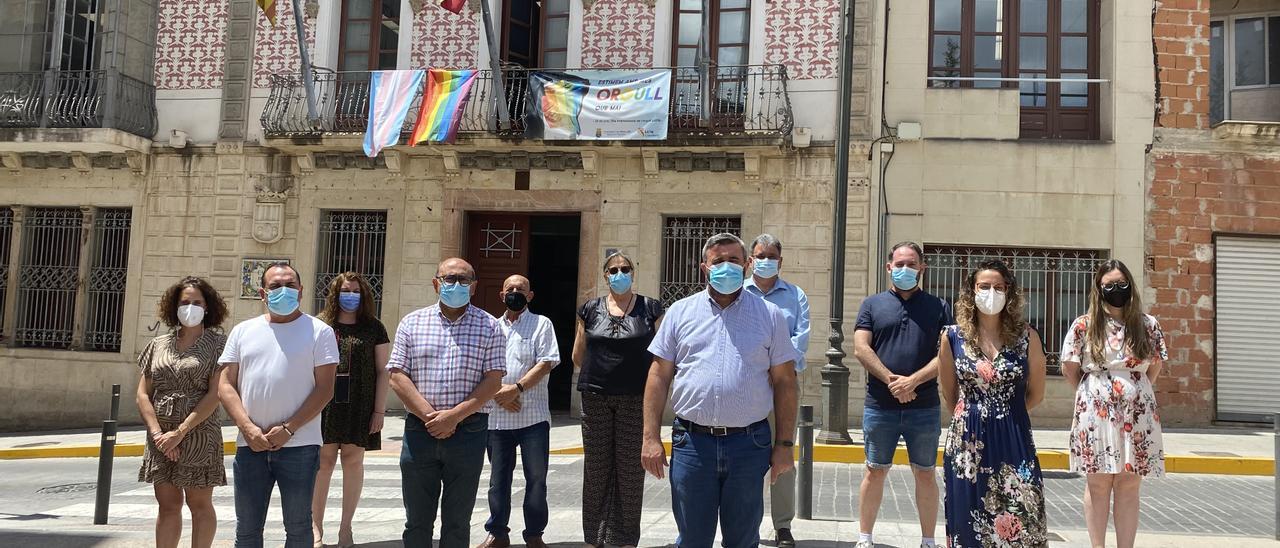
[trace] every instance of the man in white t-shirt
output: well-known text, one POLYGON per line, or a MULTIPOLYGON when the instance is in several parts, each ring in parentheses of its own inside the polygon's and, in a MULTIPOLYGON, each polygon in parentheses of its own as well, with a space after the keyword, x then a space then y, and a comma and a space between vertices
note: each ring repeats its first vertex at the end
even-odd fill
POLYGON ((232 329, 219 362, 221 369, 219 395, 222 404, 239 429, 234 467, 236 522, 236 548, 257 548, 263 546, 263 531, 274 485, 280 487, 287 548, 309 548, 313 545, 311 504, 320 447, 323 443, 319 414, 332 397, 336 369, 339 356, 336 337, 331 327, 318 319, 299 311, 299 297, 302 287, 297 271, 285 262, 271 265, 263 274, 260 295, 269 313, 240 323, 232 329))

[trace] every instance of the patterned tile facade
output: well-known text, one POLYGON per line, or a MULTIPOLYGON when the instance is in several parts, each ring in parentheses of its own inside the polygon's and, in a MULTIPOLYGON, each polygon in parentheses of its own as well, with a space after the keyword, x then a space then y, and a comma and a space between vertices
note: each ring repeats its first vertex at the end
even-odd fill
POLYGON ((155 78, 157 89, 166 90, 214 89, 220 88, 223 80, 225 34, 228 0, 159 0, 158 5, 158 21, 155 78))
POLYGON ((425 6, 414 18, 414 36, 411 57, 411 67, 416 68, 473 68, 477 66, 476 51, 482 36, 479 14, 473 11, 469 2, 464 8, 461 14, 454 14, 438 6, 438 2, 426 2, 425 6))
POLYGON ((773 0, 768 5, 767 17, 765 62, 771 64, 784 64, 787 68, 789 78, 798 80, 811 79, 830 79, 837 78, 839 29, 839 0, 773 0))
POLYGON ((667 63, 654 63, 653 36, 655 28, 655 10, 642 0, 598 0, 584 14, 581 66, 593 68, 644 68, 667 63))
MULTIPOLYGON (((277 10, 277 26, 273 29, 267 20, 259 11, 255 13, 256 27, 254 53, 255 57, 253 86, 257 88, 270 87, 270 74, 281 73, 298 73, 300 69, 300 55, 297 47, 292 2, 278 0, 275 5, 277 10)), ((315 36, 315 19, 304 19, 309 52, 314 56, 315 36)))

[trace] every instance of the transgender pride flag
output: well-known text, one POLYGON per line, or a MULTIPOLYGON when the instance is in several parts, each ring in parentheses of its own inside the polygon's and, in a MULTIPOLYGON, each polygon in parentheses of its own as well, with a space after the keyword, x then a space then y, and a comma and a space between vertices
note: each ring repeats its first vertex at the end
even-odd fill
POLYGON ((364 141, 364 151, 368 157, 376 157, 383 148, 397 144, 409 109, 424 78, 424 70, 384 70, 371 73, 368 123, 364 141))

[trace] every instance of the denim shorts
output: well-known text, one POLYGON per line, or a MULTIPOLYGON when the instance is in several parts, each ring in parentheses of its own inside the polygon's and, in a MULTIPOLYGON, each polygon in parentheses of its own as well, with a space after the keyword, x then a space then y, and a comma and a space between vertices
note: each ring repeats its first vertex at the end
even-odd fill
POLYGON ((936 466, 937 452, 941 429, 940 407, 896 410, 884 410, 865 407, 862 426, 863 430, 867 467, 886 470, 891 467, 899 439, 905 439, 909 460, 913 467, 920 469, 929 469, 936 466))

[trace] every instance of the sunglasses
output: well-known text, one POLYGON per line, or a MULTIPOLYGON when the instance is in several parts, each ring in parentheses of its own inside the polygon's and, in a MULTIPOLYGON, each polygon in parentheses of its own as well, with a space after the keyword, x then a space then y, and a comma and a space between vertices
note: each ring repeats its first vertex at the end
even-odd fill
POLYGON ((630 274, 632 270, 630 266, 615 266, 607 269, 608 274, 612 275, 616 275, 620 272, 624 274, 630 274))
POLYGON ((1117 290, 1124 290, 1129 289, 1130 286, 1128 282, 1113 282, 1103 285, 1102 288, 1104 291, 1109 292, 1117 290))

